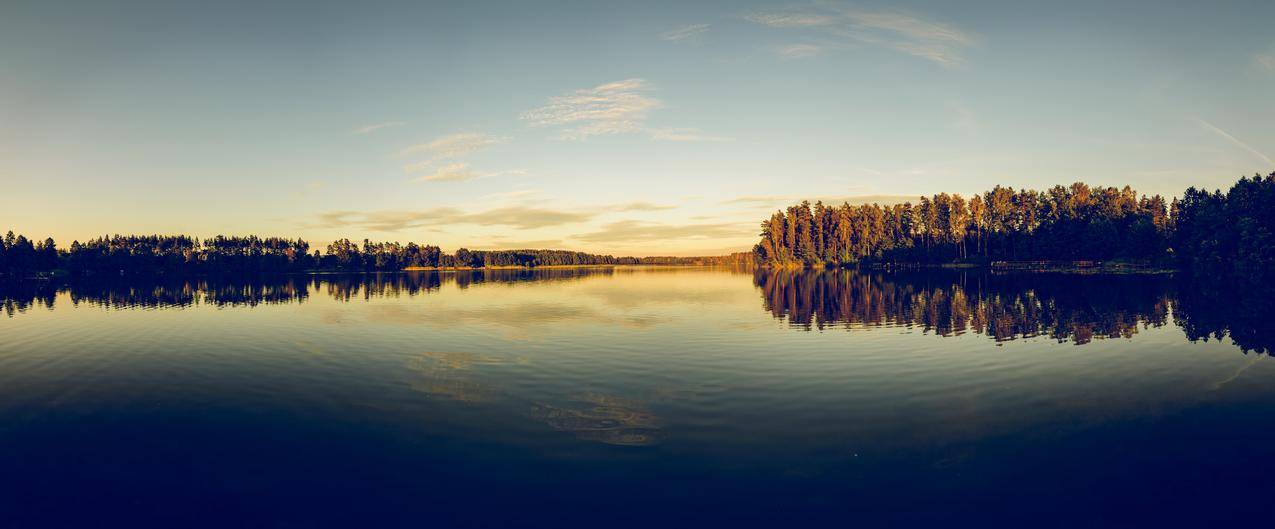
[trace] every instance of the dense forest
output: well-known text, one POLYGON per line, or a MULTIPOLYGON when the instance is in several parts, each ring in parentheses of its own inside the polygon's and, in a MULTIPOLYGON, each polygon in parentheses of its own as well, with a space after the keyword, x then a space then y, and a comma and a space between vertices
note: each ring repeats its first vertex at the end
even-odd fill
POLYGON ((409 243, 364 241, 360 244, 343 239, 330 243, 323 251, 311 250, 309 243, 300 239, 219 236, 203 240, 181 235, 105 236, 82 243, 77 240, 61 250, 51 238, 37 242, 9 231, 0 242, 0 276, 23 277, 46 275, 60 270, 73 275, 113 274, 124 275, 300 272, 317 270, 361 272, 372 271, 396 271, 411 268, 471 268, 662 264, 685 265, 725 265, 751 261, 751 254, 743 253, 717 257, 617 257, 562 250, 471 250, 462 248, 451 254, 445 253, 437 246, 409 243))
POLYGON ((804 202, 781 211, 762 223, 761 241, 753 249, 758 263, 774 266, 803 265, 840 265, 856 263, 935 263, 1037 260, 1093 261, 1124 260, 1180 266, 1201 272, 1244 275, 1267 274, 1275 263, 1275 174, 1242 178, 1226 193, 1187 189, 1181 198, 1168 202, 1162 197, 1140 195, 1130 188, 1094 187, 1081 183, 1040 191, 999 186, 968 198, 946 193, 920 198, 917 203, 826 206, 804 202))

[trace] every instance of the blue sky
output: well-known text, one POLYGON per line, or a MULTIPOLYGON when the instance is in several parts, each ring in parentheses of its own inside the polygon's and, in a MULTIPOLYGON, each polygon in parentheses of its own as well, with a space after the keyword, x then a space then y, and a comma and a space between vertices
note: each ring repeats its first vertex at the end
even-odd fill
POLYGON ((428 242, 447 248, 556 247, 626 254, 695 254, 747 249, 768 211, 801 198, 880 200, 940 192, 975 193, 997 184, 1038 187, 1081 180, 1173 196, 1189 185, 1219 188, 1241 176, 1275 169, 1275 57, 1275 2, 547 2, 367 3, 103 2, 17 1, 0 8, 0 226, 65 242, 114 232, 297 235, 320 244, 339 237, 428 242))

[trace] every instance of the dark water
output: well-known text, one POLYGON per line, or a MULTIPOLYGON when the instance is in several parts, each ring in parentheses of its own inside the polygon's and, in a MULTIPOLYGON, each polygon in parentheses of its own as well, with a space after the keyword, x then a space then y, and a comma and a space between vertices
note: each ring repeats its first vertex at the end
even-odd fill
POLYGON ((1132 526, 1275 521, 1275 360, 1264 354, 1275 341, 1267 297, 1183 283, 1168 276, 989 275, 984 273, 753 273, 719 269, 504 271, 144 282, 23 283, 0 286, 0 431, 0 527, 431 527, 476 526, 584 527, 981 525, 1132 526))

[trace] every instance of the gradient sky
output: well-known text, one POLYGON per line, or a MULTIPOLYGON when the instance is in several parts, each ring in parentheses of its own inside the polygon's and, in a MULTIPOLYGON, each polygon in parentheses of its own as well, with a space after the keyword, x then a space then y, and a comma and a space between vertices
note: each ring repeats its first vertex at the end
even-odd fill
POLYGON ((1275 2, 798 2, 794 3, 674 2, 80 2, 8 0, 0 9, 0 227, 65 243, 109 233, 263 234, 305 238, 320 245, 339 237, 426 242, 454 248, 555 247, 620 254, 704 254, 748 249, 768 211, 801 198, 880 200, 946 191, 969 194, 998 184, 1039 187, 1082 180, 1097 185, 1132 185, 1141 192, 1177 195, 1188 185, 1217 188, 1246 175, 1275 170, 1275 2))

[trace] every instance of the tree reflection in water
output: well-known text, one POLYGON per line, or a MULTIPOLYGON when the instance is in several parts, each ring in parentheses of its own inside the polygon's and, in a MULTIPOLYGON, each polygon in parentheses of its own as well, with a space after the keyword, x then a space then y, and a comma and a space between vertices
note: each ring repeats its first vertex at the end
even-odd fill
MULTIPOLYGON (((1267 316, 1275 306, 1275 289, 1262 285, 1239 285, 1164 275, 995 274, 984 270, 927 270, 896 272, 848 270, 755 270, 752 283, 760 290, 765 311, 801 330, 890 326, 916 327, 943 337, 974 333, 988 336, 998 342, 1038 336, 1082 345, 1101 338, 1130 338, 1144 328, 1177 324, 1191 341, 1231 338, 1242 350, 1269 353, 1275 346, 1275 323, 1267 316)), ((203 305, 236 306, 305 302, 314 291, 339 301, 426 295, 448 285, 463 289, 486 284, 578 281, 586 278, 638 272, 605 268, 512 270, 363 274, 283 275, 279 276, 134 279, 0 282, 0 311, 12 318, 35 307, 53 308, 58 301, 116 308, 153 308, 203 305)))
POLYGON ((1023 338, 1042 337, 1083 345, 1097 338, 1130 338, 1141 328, 1164 326, 1172 321, 1182 327, 1190 340, 1229 337, 1245 351, 1269 352, 1275 337, 1275 329, 1264 315, 1269 310, 1272 298, 1256 290, 1235 285, 1202 284, 1164 275, 994 274, 979 270, 934 270, 903 272, 869 272, 854 270, 756 270, 753 283, 761 290, 765 311, 799 329, 817 329, 889 326, 916 327, 943 337, 973 333, 985 335, 999 342, 1023 338))

